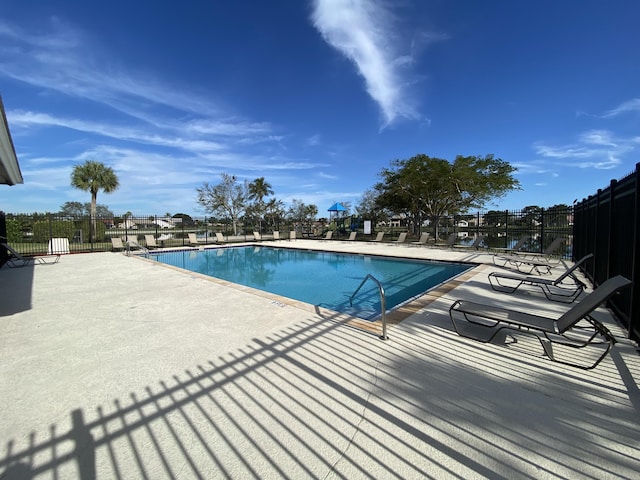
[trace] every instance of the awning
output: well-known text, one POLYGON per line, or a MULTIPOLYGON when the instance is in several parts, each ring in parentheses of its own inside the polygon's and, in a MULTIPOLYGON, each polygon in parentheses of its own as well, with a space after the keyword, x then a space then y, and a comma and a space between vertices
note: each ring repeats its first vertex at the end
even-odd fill
POLYGON ((338 203, 334 203, 328 210, 329 212, 333 212, 346 211, 346 208, 340 204, 338 203))
POLYGON ((4 106, 0 96, 0 184, 13 185, 23 183, 23 179, 14 147, 5 113, 4 106))

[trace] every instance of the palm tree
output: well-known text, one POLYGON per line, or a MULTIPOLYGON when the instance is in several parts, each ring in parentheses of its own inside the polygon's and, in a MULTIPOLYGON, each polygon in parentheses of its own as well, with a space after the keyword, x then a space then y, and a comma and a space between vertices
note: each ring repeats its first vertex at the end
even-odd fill
POLYGON ((116 190, 119 185, 118 179, 112 168, 105 166, 103 163, 91 160, 88 160, 83 163, 74 167, 71 175, 71 185, 76 188, 91 192, 91 214, 92 238, 96 239, 96 215, 97 195, 99 190, 102 190, 106 193, 110 193, 116 190))
POLYGON ((264 202, 264 198, 274 193, 270 184, 266 182, 264 177, 261 177, 248 184, 248 199, 255 202, 255 209, 259 217, 259 227, 261 231, 262 216, 263 216, 265 209, 264 202))

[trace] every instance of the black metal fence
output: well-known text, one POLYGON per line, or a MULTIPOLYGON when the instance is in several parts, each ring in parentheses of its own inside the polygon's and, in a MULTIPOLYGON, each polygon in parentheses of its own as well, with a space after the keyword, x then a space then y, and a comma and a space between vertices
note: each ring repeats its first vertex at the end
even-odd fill
MULTIPOLYGON (((63 216, 51 214, 27 215, 4 214, 0 213, 0 236, 4 237, 12 248, 24 255, 40 255, 50 253, 53 239, 63 239, 65 245, 69 244, 69 253, 108 251, 113 249, 111 239, 116 237, 126 240, 134 240, 144 246, 148 237, 152 236, 160 247, 179 247, 192 245, 191 237, 195 236, 199 244, 216 243, 216 233, 221 233, 226 240, 249 241, 254 239, 253 231, 258 231, 267 238, 277 229, 287 238, 290 231, 295 230, 298 238, 310 238, 322 236, 329 229, 335 229, 333 239, 346 238, 351 227, 359 231, 358 240, 369 240, 377 231, 384 230, 387 234, 386 239, 391 240, 400 233, 409 229, 403 218, 398 218, 383 225, 373 226, 370 235, 365 235, 363 222, 360 218, 348 223, 348 228, 337 228, 336 223, 324 222, 307 223, 283 221, 275 225, 238 224, 235 229, 231 222, 219 221, 204 217, 187 219, 162 217, 154 215, 109 218, 101 217, 92 222, 89 216, 63 216)), ((488 247, 510 247, 523 235, 529 238, 524 248, 530 251, 541 251, 558 236, 566 239, 563 256, 571 257, 573 212, 571 208, 548 210, 538 208, 518 211, 490 211, 440 218, 437 226, 432 222, 421 226, 415 237, 421 232, 429 231, 435 236, 445 237, 453 231, 463 238, 481 234, 485 236, 485 242, 488 247)))
POLYGON ((631 289, 627 289, 610 301, 610 306, 628 329, 630 337, 636 340, 640 340, 640 290, 638 286, 640 275, 640 162, 633 172, 620 180, 612 180, 608 187, 585 199, 575 206, 574 247, 574 256, 578 258, 587 253, 593 253, 593 260, 587 264, 587 275, 596 286, 608 278, 620 274, 635 282, 631 289))

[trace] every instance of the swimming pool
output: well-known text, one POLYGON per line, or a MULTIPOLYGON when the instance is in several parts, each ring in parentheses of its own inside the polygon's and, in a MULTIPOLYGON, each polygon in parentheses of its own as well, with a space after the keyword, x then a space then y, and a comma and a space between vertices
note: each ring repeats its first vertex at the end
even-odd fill
POLYGON ((159 262, 297 300, 371 321, 380 314, 380 297, 377 285, 370 281, 364 284, 351 306, 349 299, 367 275, 371 274, 381 283, 385 291, 386 307, 390 310, 471 268, 469 264, 402 259, 376 256, 260 246, 243 246, 212 249, 153 253, 148 257, 159 262))

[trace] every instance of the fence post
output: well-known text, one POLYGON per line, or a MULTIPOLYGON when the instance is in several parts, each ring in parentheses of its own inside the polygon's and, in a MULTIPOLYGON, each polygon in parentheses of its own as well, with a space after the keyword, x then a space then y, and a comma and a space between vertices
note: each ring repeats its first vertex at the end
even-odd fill
POLYGON ((542 253, 545 249, 544 245, 545 241, 545 209, 541 207, 541 215, 540 220, 541 218, 540 227, 540 234, 541 238, 540 245, 540 253, 542 253))

